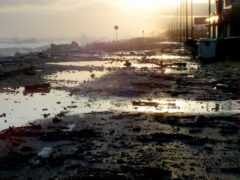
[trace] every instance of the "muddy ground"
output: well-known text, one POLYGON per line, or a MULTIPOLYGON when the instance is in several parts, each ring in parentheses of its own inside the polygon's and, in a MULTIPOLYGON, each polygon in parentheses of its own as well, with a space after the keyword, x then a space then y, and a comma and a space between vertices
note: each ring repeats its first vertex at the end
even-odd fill
MULTIPOLYGON (((7 179, 161 179, 240 179, 240 109, 239 105, 240 91, 240 65, 236 62, 221 62, 209 64, 203 64, 198 60, 192 58, 189 53, 180 46, 170 46, 163 55, 161 49, 145 52, 119 52, 102 58, 107 64, 86 65, 78 62, 63 63, 59 61, 46 60, 32 63, 30 68, 1 75, 0 82, 0 96, 22 93, 29 96, 37 94, 44 96, 54 90, 68 93, 68 98, 73 98, 73 102, 55 114, 46 109, 42 109, 45 118, 30 123, 22 127, 12 127, 3 129, 0 134, 0 179, 7 179), (59 79, 58 76, 65 73, 79 73, 89 71, 88 80, 77 80, 59 79), (87 98, 85 106, 89 107, 89 112, 81 112, 81 105, 76 105, 78 98, 87 98), (42 89, 26 91, 26 86, 40 84, 50 84, 42 89), (102 101, 109 101, 112 107, 104 109, 102 101), (76 109, 75 113, 69 113, 72 109, 76 109), (101 104, 96 108, 95 103, 101 104)), ((10 115, 0 111, 2 124, 10 115)), ((26 113, 31 113, 31 109, 26 109, 26 113)), ((62 102, 56 100, 56 106, 62 102)), ((10 119, 7 121, 17 121, 17 119, 10 119)))

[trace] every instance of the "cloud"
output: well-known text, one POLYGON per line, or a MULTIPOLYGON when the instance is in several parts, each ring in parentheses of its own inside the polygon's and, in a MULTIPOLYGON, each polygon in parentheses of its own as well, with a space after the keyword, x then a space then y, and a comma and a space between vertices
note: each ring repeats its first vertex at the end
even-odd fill
POLYGON ((0 6, 15 6, 30 5, 43 5, 53 3, 51 2, 56 0, 53 0, 49 1, 51 0, 0 0, 0 6))
POLYGON ((52 11, 67 11, 79 9, 90 6, 95 4, 102 3, 111 2, 108 0, 0 0, 1 11, 4 12, 22 12, 24 13, 26 11, 52 11))
MULTIPOLYGON (((150 34, 153 32, 160 32, 166 29, 176 11, 176 6, 166 5, 159 6, 159 8, 154 8, 153 10, 141 8, 134 8, 128 7, 126 3, 131 0, 51 0, 0 0, 1 11, 0 12, 0 19, 1 27, 0 32, 1 36, 10 36, 22 37, 26 36, 33 37, 78 37, 84 34, 93 37, 107 37, 113 40, 115 35, 113 27, 117 23, 120 27, 119 34, 120 38, 141 36, 142 30, 150 34)), ((195 14, 198 15, 207 14, 207 4, 199 4, 195 6, 195 14)))
POLYGON ((105 2, 110 0, 0 0, 0 6, 3 7, 8 7, 25 6, 50 6, 55 5, 64 6, 62 5, 73 6, 78 7, 80 5, 84 5, 91 4, 97 2, 105 2))

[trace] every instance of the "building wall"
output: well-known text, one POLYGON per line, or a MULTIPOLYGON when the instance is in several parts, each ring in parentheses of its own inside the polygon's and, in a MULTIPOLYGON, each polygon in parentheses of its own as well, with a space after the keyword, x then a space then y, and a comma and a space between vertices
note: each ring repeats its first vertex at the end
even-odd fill
POLYGON ((235 7, 240 7, 240 0, 232 0, 232 6, 235 7))
POLYGON ((227 9, 231 8, 240 7, 240 0, 224 0, 224 8, 227 9))
POLYGON ((224 0, 223 21, 224 36, 226 37, 239 36, 240 36, 240 0, 224 0))
POLYGON ((224 3, 224 7, 226 8, 231 6, 232 4, 232 0, 225 0, 224 3))

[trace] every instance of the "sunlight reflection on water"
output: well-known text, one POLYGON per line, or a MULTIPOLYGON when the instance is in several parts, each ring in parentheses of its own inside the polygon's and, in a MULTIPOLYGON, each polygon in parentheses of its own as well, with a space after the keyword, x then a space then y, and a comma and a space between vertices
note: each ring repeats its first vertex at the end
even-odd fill
MULTIPOLYGON (((140 97, 136 98, 132 97, 115 97, 103 98, 96 95, 96 97, 79 96, 71 95, 69 92, 52 89, 48 94, 37 93, 24 95, 24 88, 19 88, 13 94, 12 92, 0 94, 0 130, 6 129, 10 126, 21 126, 38 119, 43 118, 46 114, 50 119, 63 111, 67 111, 69 115, 96 112, 114 111, 121 112, 132 112, 136 113, 140 112, 149 113, 174 113, 196 115, 206 114, 213 115, 231 115, 240 113, 240 101, 193 101, 181 99, 156 99, 151 101, 145 100, 140 97)), ((49 82, 51 82, 52 87, 60 86, 73 87, 78 86, 85 82, 90 81, 96 78, 100 78, 110 72, 105 69, 110 68, 123 68, 125 61, 80 61, 78 62, 71 62, 51 63, 54 64, 68 66, 87 66, 104 67, 102 71, 98 70, 89 71, 85 70, 77 71, 78 70, 58 72, 54 74, 45 76, 44 79, 49 82)), ((185 62, 186 66, 185 65, 179 69, 179 66, 167 67, 165 69, 165 73, 175 73, 194 72, 188 75, 189 78, 194 78, 194 73, 200 69, 200 65, 193 62, 185 62)), ((131 61, 133 67, 137 69, 145 68, 150 69, 159 68, 159 65, 152 63, 140 63, 135 61, 131 61)), ((165 57, 166 59, 163 64, 166 64, 167 59, 182 59, 177 56, 151 56, 157 59, 158 62, 165 57)), ((128 56, 128 58, 133 58, 133 56, 128 56)))
POLYGON ((103 98, 78 96, 70 95, 67 91, 52 90, 48 93, 44 94, 39 93, 24 95, 23 93, 24 89, 20 88, 14 93, 2 93, 0 97, 0 115, 6 112, 6 117, 0 117, 0 130, 6 129, 10 126, 21 126, 38 119, 42 118, 46 115, 51 118, 63 111, 67 111, 69 115, 96 112, 114 111, 121 112, 167 113, 193 114, 194 115, 202 114, 219 115, 223 115, 236 114, 240 113, 240 106, 239 108, 240 101, 186 101, 182 99, 167 99, 148 101, 143 101, 142 99, 134 98, 115 97, 111 98, 103 98), (133 101, 136 102, 132 104, 133 101))
POLYGON ((64 71, 62 72, 58 72, 54 74, 45 76, 44 79, 48 81, 50 81, 54 88, 55 87, 73 87, 81 85, 82 83, 90 81, 94 79, 99 78, 103 76, 109 72, 105 71, 92 71, 94 72, 86 71, 64 71))
POLYGON ((240 106, 239 108, 240 101, 231 101, 233 100, 225 101, 191 101, 180 99, 168 99, 164 100, 154 100, 149 102, 147 101, 140 101, 135 103, 135 106, 138 107, 138 111, 148 112, 152 112, 165 113, 165 112, 170 113, 174 113, 195 114, 213 114, 211 115, 235 114, 240 113, 240 106))
POLYGON ((69 115, 76 114, 85 113, 89 113, 93 111, 98 111, 98 112, 114 110, 122 110, 121 102, 127 100, 117 99, 119 100, 110 99, 112 100, 99 98, 97 99, 82 96, 78 96, 70 95, 67 91, 52 90, 48 93, 45 94, 39 93, 24 95, 24 88, 20 88, 14 93, 1 93, 0 100, 0 115, 6 112, 6 117, 0 117, 0 130, 6 129, 10 126, 21 126, 27 123, 44 117, 44 113, 48 115, 48 117, 53 117, 63 111, 67 111, 69 115), (118 101, 120 103, 111 103, 114 101, 118 101), (4 121, 7 120, 7 122, 4 121))

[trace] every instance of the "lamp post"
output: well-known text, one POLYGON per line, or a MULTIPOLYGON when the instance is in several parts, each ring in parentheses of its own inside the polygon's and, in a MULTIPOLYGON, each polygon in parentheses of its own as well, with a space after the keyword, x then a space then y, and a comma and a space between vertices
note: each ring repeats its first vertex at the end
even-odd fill
POLYGON ((185 33, 184 28, 184 2, 185 1, 181 0, 181 16, 182 28, 181 28, 182 30, 181 35, 182 37, 182 41, 184 41, 184 35, 185 37, 184 33, 185 35, 184 31, 185 33))
POLYGON ((186 43, 188 40, 188 0, 186 0, 186 43))
POLYGON ((117 34, 119 27, 120 26, 116 25, 115 24, 114 29, 116 32, 116 43, 118 40, 118 32, 117 34))
POLYGON ((182 39, 182 0, 180 3, 180 9, 179 22, 179 26, 180 32, 179 30, 180 35, 180 39, 179 37, 181 43, 182 39))
POLYGON ((177 32, 176 35, 177 33, 176 40, 179 40, 179 33, 180 35, 179 30, 179 11, 177 7, 176 23, 177 28, 177 32))
POLYGON ((194 32, 193 21, 193 0, 191 0, 191 39, 195 38, 192 36, 194 36, 194 32))
POLYGON ((209 0, 209 18, 208 16, 209 20, 209 27, 208 34, 209 32, 208 36, 210 39, 211 35, 211 20, 210 22, 211 14, 211 0, 209 0))
POLYGON ((222 37, 223 33, 222 35, 223 31, 223 26, 222 22, 223 18, 222 20, 223 6, 223 0, 216 0, 216 11, 218 18, 217 27, 218 25, 218 32, 217 37, 222 37))

